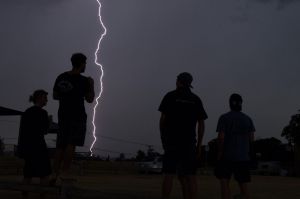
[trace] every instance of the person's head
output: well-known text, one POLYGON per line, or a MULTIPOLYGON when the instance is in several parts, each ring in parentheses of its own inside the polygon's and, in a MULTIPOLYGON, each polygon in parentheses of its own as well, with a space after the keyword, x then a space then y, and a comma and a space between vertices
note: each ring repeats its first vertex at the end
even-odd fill
POLYGON ((45 91, 41 89, 39 90, 34 91, 34 93, 30 96, 29 101, 34 103, 36 106, 43 107, 47 104, 48 99, 47 98, 48 93, 45 91))
POLYGON ((193 78, 191 74, 187 72, 182 72, 184 73, 180 73, 177 77, 177 79, 176 84, 178 88, 193 88, 191 84, 193 80, 193 78))
POLYGON ((235 93, 231 95, 229 101, 230 109, 234 111, 241 111, 242 109, 242 101, 243 103, 242 97, 238 94, 235 93))
POLYGON ((84 54, 80 53, 74 53, 71 57, 71 61, 73 68, 73 69, 78 70, 79 68, 80 72, 84 72, 85 70, 86 62, 87 58, 84 54))

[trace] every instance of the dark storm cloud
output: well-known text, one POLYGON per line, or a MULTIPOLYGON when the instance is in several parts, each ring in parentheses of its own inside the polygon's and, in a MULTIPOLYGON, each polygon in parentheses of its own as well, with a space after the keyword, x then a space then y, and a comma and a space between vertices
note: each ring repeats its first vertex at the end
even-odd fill
POLYGON ((67 1, 69 0, 1 0, 1 3, 5 4, 24 5, 32 4, 39 5, 45 5, 61 3, 62 2, 67 1))
MULTIPOLYGON (((218 115, 228 109, 227 99, 232 92, 240 92, 245 99, 245 111, 255 118, 258 131, 258 137, 265 137, 270 135, 279 136, 282 127, 290 115, 286 113, 296 109, 296 99, 298 99, 295 88, 299 81, 297 74, 299 70, 298 46, 300 42, 297 35, 300 31, 298 20, 299 14, 296 9, 280 12, 249 1, 213 1, 198 2, 191 5, 182 1, 165 1, 158 5, 155 1, 132 3, 136 1, 120 3, 107 2, 106 6, 113 4, 119 15, 107 13, 105 17, 109 29, 109 33, 103 56, 106 61, 104 65, 109 74, 105 79, 106 87, 104 98, 104 105, 108 98, 114 98, 116 103, 115 107, 104 106, 100 111, 110 120, 102 123, 102 129, 108 129, 115 136, 124 129, 132 129, 126 134, 119 135, 133 137, 138 136, 138 140, 142 139, 146 132, 151 135, 157 135, 157 121, 153 112, 157 107, 163 94, 169 89, 174 88, 175 78, 178 72, 189 71, 195 76, 194 91, 202 97, 209 116, 205 141, 215 136, 215 126, 218 115), (135 123, 135 117, 123 119, 122 114, 114 115, 114 111, 129 112, 142 118, 152 118, 145 121, 141 119, 135 123), (279 114, 269 114, 276 104, 280 104, 288 95, 289 105, 276 107, 279 114), (113 90, 130 91, 130 95, 121 96, 113 90), (125 126, 116 126, 119 120, 127 120, 125 126), (231 17, 246 23, 232 23, 231 17), (123 79, 122 84, 118 84, 116 79, 123 79), (141 134, 134 134, 138 130, 141 134), (284 114, 288 115, 279 119, 284 114), (114 58, 118 54, 118 59, 114 58)), ((147 140, 156 140, 149 136, 147 140)))
POLYGON ((300 1, 298 0, 253 0, 256 2, 264 4, 273 4, 277 7, 276 8, 280 10, 286 8, 288 6, 292 6, 292 4, 297 3, 299 3, 300 1))
MULTIPOLYGON (((98 136, 105 136, 148 144, 160 145, 158 122, 160 116, 157 109, 161 99, 166 92, 175 88, 176 75, 183 71, 188 71, 194 76, 193 91, 201 97, 209 116, 206 124, 205 143, 216 136, 215 129, 218 116, 228 110, 228 97, 233 92, 238 92, 244 97, 244 111, 252 116, 256 126, 258 137, 280 137, 281 130, 288 122, 290 117, 299 107, 299 86, 300 40, 299 5, 294 3, 279 12, 271 7, 271 2, 266 5, 249 0, 184 1, 180 0, 103 0, 103 20, 108 30, 108 34, 104 39, 98 57, 104 68, 104 90, 96 113, 97 132, 98 136)), ((70 69, 69 56, 75 51, 81 51, 87 54, 88 60, 86 75, 94 78, 97 93, 99 90, 99 69, 93 62, 96 45, 102 31, 98 17, 98 5, 96 0, 88 0, 36 1, 32 0, 27 4, 20 0, 0 1, 0 23, 4 28, 0 28, 0 51, 2 72, 0 74, 0 86, 1 94, 0 105, 22 110, 29 106, 27 97, 36 87, 43 88, 49 92, 49 102, 46 108, 56 121, 57 103, 51 99, 51 92, 54 81, 58 74, 70 69)), ((113 151, 136 152, 138 146, 100 138, 95 147, 113 151)), ((86 148, 92 142, 91 123, 89 123, 86 141, 86 148)), ((87 112, 90 122, 92 114, 92 105, 87 105, 87 112)))
POLYGON ((228 3, 232 6, 232 10, 231 13, 228 18, 231 22, 236 23, 245 23, 250 21, 248 20, 255 20, 256 16, 253 16, 251 13, 255 12, 255 10, 264 9, 268 9, 273 6, 274 10, 276 10, 280 11, 287 8, 291 7, 292 9, 293 5, 297 6, 298 5, 296 4, 300 2, 300 0, 234 0, 228 3), (258 9, 259 4, 262 7, 258 9))
MULTIPOLYGON (((93 54, 96 47, 96 43, 101 31, 97 17, 98 5, 95 1, 90 1, 72 0, 48 0, 36 1, 32 0, 26 1, 14 0, 8 1, 0 1, 0 22, 1 26, 0 33, 0 57, 2 61, 1 67, 5 68, 1 74, 0 82, 1 98, 0 105, 15 108, 19 110, 23 110, 30 106, 28 99, 33 90, 43 88, 49 92, 47 109, 49 114, 53 115, 55 121, 56 120, 57 110, 57 102, 52 100, 52 88, 57 74, 71 69, 69 58, 72 53, 81 51, 89 55, 89 66, 87 69, 87 76, 93 75, 96 80, 98 73, 93 64, 93 54)), ((2 137, 16 137, 18 130, 18 118, 12 118, 16 123, 6 123, 1 122, 0 125, 4 128, 2 137)), ((92 112, 87 105, 88 113, 92 112)), ((98 84, 94 86, 98 89, 98 84)))

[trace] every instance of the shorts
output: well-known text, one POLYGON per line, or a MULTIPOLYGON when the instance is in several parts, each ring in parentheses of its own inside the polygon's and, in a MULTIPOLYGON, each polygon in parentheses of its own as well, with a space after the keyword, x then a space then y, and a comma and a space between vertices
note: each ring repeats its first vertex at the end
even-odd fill
POLYGON ((45 155, 46 156, 36 157, 28 157, 24 158, 25 161, 23 169, 23 174, 25 178, 38 177, 45 177, 50 175, 51 173, 51 163, 49 157, 45 155))
POLYGON ((58 148, 66 147, 68 145, 79 146, 83 146, 84 144, 86 132, 86 120, 82 120, 84 121, 63 121, 59 122, 59 131, 57 135, 57 142, 56 144, 58 148))
POLYGON ((197 170, 197 166, 196 149, 191 149, 193 150, 183 151, 165 151, 164 155, 163 156, 163 170, 162 168, 163 173, 168 174, 187 175, 195 175, 197 170))
POLYGON ((219 161, 215 169, 215 176, 219 179, 230 179, 233 174, 235 179, 235 180, 240 183, 246 183, 251 181, 250 172, 250 166, 249 161, 219 161))

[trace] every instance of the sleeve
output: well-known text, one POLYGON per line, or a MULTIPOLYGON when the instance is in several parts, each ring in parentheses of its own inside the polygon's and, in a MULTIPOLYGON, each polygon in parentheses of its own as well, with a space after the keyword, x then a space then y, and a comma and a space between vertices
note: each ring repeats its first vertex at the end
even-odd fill
POLYGON ((169 108, 169 95, 167 95, 169 94, 165 95, 160 105, 158 110, 163 113, 167 113, 169 108))
POLYGON ((84 92, 85 96, 86 95, 91 91, 91 87, 89 81, 87 77, 85 77, 83 78, 84 92))
POLYGON ((199 118, 203 119, 201 120, 206 120, 208 117, 206 112, 203 106, 203 104, 201 100, 199 98, 198 107, 198 112, 199 118))

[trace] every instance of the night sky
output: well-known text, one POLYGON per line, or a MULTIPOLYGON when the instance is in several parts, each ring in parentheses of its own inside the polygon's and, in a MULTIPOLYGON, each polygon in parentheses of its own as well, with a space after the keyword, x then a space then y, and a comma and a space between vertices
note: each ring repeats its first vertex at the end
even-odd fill
MULTIPOLYGON (((176 76, 181 72, 188 71, 194 76, 193 92, 199 95, 208 114, 204 143, 216 137, 216 124, 219 116, 229 110, 228 99, 231 93, 236 92, 241 94, 244 99, 243 111, 253 118, 257 131, 256 138, 275 137, 285 142, 280 136, 283 127, 288 124, 291 115, 296 113, 300 106, 300 1, 296 0, 162 0, 102 0, 102 17, 108 32, 103 41, 98 58, 104 68, 103 93, 96 113, 97 133, 99 139, 95 147, 103 150, 96 150, 95 154, 107 155, 107 151, 121 152, 135 154, 138 149, 147 149, 146 145, 154 145, 154 149, 161 151, 158 124, 160 114, 157 110, 163 96, 169 91, 175 89, 176 76)), ((94 77, 96 93, 100 92, 99 79, 101 72, 94 62, 94 55, 98 40, 103 30, 100 25, 98 15, 98 4, 96 0, 0 0, 0 56, 1 60, 0 87, 1 92, 0 105, 19 110, 24 110, 30 106, 28 99, 30 94, 36 89, 46 89, 49 93, 49 101, 45 109, 57 120, 58 102, 52 99, 52 87, 58 74, 71 69, 70 57, 73 52, 82 52, 87 55, 88 61, 85 75, 94 77)), ((19 117, 0 117, 0 136, 8 143, 14 143, 18 133, 18 125, 19 117)), ((89 121, 85 146, 82 150, 87 150, 92 141, 92 125, 89 121)), ((91 121, 93 104, 86 104, 86 110, 91 121)), ((47 136, 47 143, 53 147, 52 136, 47 136)))

